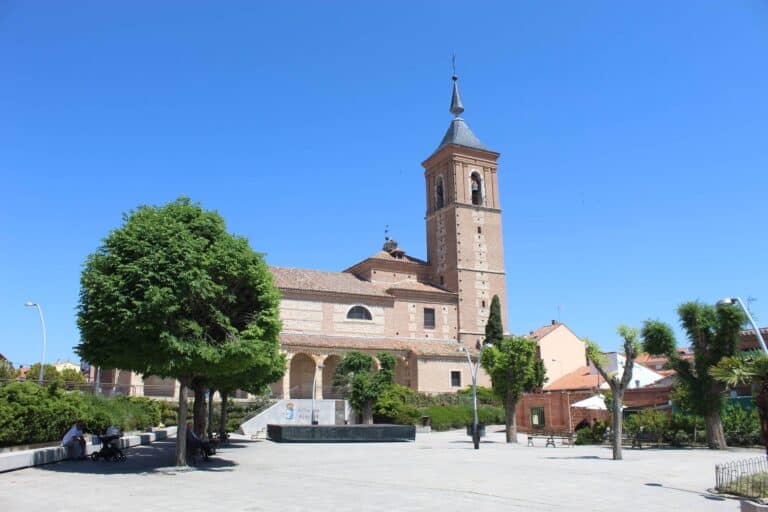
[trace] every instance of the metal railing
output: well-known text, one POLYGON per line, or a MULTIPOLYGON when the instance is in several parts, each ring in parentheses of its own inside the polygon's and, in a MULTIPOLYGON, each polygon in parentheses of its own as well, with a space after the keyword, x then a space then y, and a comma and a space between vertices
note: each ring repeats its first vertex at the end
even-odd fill
POLYGON ((765 497, 768 493, 768 459, 764 456, 740 460, 724 464, 716 465, 716 491, 749 497, 765 497))

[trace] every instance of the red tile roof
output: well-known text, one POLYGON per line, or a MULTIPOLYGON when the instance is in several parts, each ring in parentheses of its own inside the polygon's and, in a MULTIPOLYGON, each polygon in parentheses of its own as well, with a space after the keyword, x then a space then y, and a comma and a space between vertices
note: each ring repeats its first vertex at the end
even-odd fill
POLYGON ((343 272, 331 272, 294 268, 270 266, 270 270, 274 278, 276 286, 282 290, 311 291, 372 296, 377 297, 390 297, 382 288, 375 286, 371 283, 360 279, 351 273, 343 272))
POLYGON ((439 287, 418 281, 410 280, 405 280, 395 283, 374 283, 375 286, 383 287, 388 290, 402 290, 417 291, 441 294, 451 296, 457 296, 457 294, 450 292, 439 287))
MULTIPOLYGON (((401 340, 389 338, 353 338, 341 336, 308 335, 300 334, 282 333, 280 337, 282 346, 299 348, 303 347, 327 349, 389 351, 409 352, 413 351, 418 355, 437 356, 460 359, 467 357, 459 350, 466 345, 455 342, 445 341, 401 340)), ((474 348, 467 346, 471 354, 477 353, 474 348)))
POLYGON ((545 386, 545 390, 549 391, 560 390, 568 390, 593 389, 598 387, 598 379, 601 385, 604 381, 587 366, 583 366, 563 376, 559 379, 545 386))
POLYGON ((537 341, 543 338, 552 332, 559 327, 565 324, 558 323, 554 323, 539 328, 535 330, 530 332, 526 337, 537 341))

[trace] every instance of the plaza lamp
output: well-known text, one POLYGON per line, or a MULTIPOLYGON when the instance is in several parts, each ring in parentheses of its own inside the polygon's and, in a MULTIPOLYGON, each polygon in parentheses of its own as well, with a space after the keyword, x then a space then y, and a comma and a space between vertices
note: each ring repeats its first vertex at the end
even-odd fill
POLYGON ((740 298, 736 297, 730 298, 724 298, 716 302, 716 306, 724 306, 738 304, 741 308, 745 314, 748 320, 754 329, 758 340, 763 351, 768 355, 768 349, 759 328, 756 324, 754 320, 746 307, 744 303, 740 298))
POLYGON ((476 347, 478 350, 477 362, 473 365, 470 354, 466 347, 462 347, 456 351, 459 352, 464 352, 467 358, 467 362, 469 367, 472 380, 473 414, 473 425, 472 436, 474 447, 474 449, 479 449, 478 411, 477 402, 477 375, 481 360, 482 353, 486 346, 478 341, 476 347))
POLYGON ((44 365, 46 346, 46 328, 43 313, 41 308, 39 304, 31 302, 26 302, 25 305, 27 307, 32 307, 36 308, 39 314, 40 319, 42 328, 42 351, 40 363, 39 380, 39 384, 42 385, 43 383, 44 371, 44 365))

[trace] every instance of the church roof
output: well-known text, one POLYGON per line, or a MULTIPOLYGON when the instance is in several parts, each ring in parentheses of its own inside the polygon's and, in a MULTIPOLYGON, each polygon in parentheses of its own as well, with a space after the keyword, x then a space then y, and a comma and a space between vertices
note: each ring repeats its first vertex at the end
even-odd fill
POLYGON ((353 274, 346 272, 331 272, 294 268, 270 266, 269 268, 274 278, 276 286, 282 290, 326 292, 392 298, 385 291, 369 282, 360 279, 353 274))

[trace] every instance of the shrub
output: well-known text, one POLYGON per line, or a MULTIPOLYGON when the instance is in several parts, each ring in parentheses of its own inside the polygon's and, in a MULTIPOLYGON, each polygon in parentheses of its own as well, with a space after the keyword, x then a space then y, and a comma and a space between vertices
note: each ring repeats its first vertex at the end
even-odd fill
MULTIPOLYGON (((492 405, 501 407, 503 405, 501 399, 494 393, 493 389, 481 386, 477 386, 477 396, 478 404, 492 405)), ((471 402, 472 398, 472 387, 470 386, 458 391, 458 396, 471 402)))
POLYGON ((607 430, 607 424, 598 420, 590 427, 585 427, 576 431, 576 437, 575 444, 579 445, 592 444, 602 444, 607 430))
POLYGON ((419 409, 414 405, 416 392, 404 386, 394 384, 381 393, 374 407, 374 418, 376 423, 414 424, 421 416, 419 409))
MULTIPOLYGON (((439 431, 452 429, 461 428, 473 422, 473 409, 471 405, 448 405, 446 406, 434 405, 421 410, 422 413, 431 417, 431 421, 432 429, 439 431)), ((478 407, 478 418, 480 423, 489 424, 499 424, 504 423, 504 412, 503 408, 485 405, 478 407)))
POLYGON ((730 445, 747 446, 755 445, 760 443, 760 433, 759 418, 757 409, 746 410, 739 405, 729 405, 725 408, 722 418, 724 431, 727 443, 730 445))
POLYGON ((83 420, 87 431, 98 433, 103 431, 110 425, 117 425, 123 430, 143 429, 157 425, 161 418, 161 405, 147 398, 141 397, 122 397, 114 398, 86 395, 76 391, 68 393, 55 384, 43 388, 32 382, 13 382, 0 387, 0 446, 49 442, 60 440, 66 431, 78 420, 83 420))

